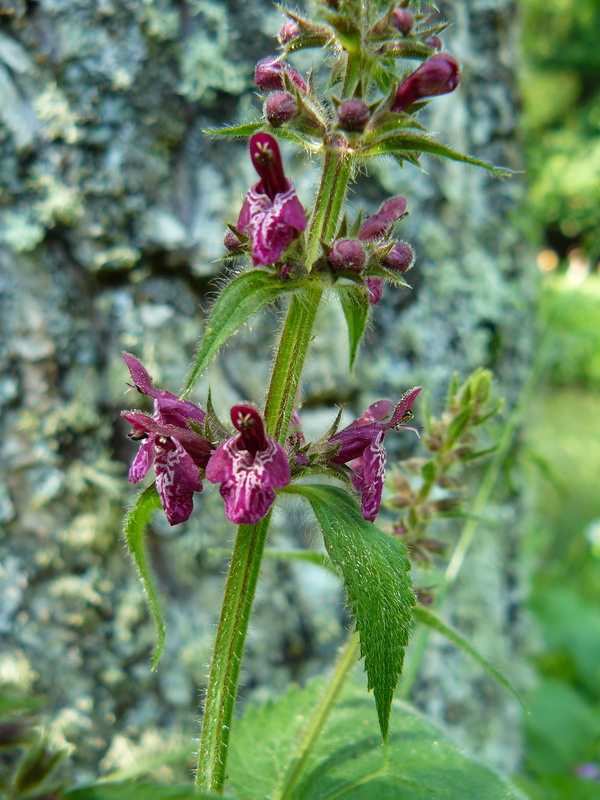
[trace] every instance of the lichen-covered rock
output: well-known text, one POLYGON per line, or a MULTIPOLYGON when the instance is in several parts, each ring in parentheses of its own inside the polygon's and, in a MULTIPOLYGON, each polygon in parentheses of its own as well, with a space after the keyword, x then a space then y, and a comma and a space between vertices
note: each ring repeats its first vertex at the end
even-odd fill
MULTIPOLYGON (((124 348, 140 357, 160 386, 178 390, 202 327, 223 250, 224 218, 233 223, 253 177, 243 144, 205 138, 201 129, 247 116, 251 104, 253 64, 272 50, 281 19, 266 0, 218 2, 50 0, 34 4, 8 3, 0 41, 0 171, 5 190, 0 205, 0 455, 6 478, 0 491, 0 583, 2 587, 0 677, 45 694, 55 715, 52 731, 57 744, 78 744, 73 758, 82 777, 128 765, 132 753, 146 751, 157 727, 167 727, 179 743, 196 735, 198 687, 205 682, 226 559, 209 549, 230 546, 234 529, 225 519, 216 489, 206 488, 190 521, 174 530, 157 513, 149 534, 149 549, 166 610, 169 640, 157 674, 148 670, 154 635, 138 582, 121 540, 122 509, 133 500, 125 469, 135 453, 118 413, 134 402, 124 394, 127 372, 119 354, 124 348)), ((341 340, 318 335, 306 371, 303 418, 310 432, 323 433, 337 401, 359 410, 372 400, 420 383, 440 398, 450 374, 484 364, 496 369, 501 390, 512 404, 527 366, 530 286, 519 236, 511 218, 520 196, 519 181, 501 183, 464 166, 430 164, 430 178, 386 164, 372 169, 380 185, 359 183, 353 203, 372 213, 387 196, 405 194, 411 214, 401 234, 416 244, 417 266, 410 274, 414 292, 386 290, 368 340, 371 354, 351 379, 340 356, 341 340)), ((437 99, 433 126, 464 151, 516 168, 512 82, 513 2, 472 0, 446 10, 455 24, 445 44, 466 66, 461 87, 451 100, 437 99)), ((264 697, 267 688, 302 679, 329 663, 345 627, 336 583, 311 569, 266 563, 244 667, 245 692, 264 697)), ((503 530, 484 531, 453 602, 454 616, 500 664, 519 644, 519 630, 512 621, 519 601, 514 562, 518 527, 514 510, 506 510, 503 530), (489 613, 471 618, 468 610, 485 607, 489 613)), ((426 682, 417 691, 423 705, 451 723, 494 763, 513 766, 519 751, 515 714, 493 685, 485 684, 488 714, 482 715, 470 681, 481 677, 452 652, 438 646, 426 662, 426 682)), ((262 401, 276 316, 271 310, 245 327, 199 385, 197 401, 210 380, 216 405, 223 412, 239 400, 262 401)), ((284 160, 302 201, 308 202, 316 174, 286 148, 284 160)), ((312 525, 302 516, 291 533, 276 513, 274 536, 296 547, 311 537, 312 525)), ((321 314, 320 329, 344 330, 339 310, 331 304, 321 314)))

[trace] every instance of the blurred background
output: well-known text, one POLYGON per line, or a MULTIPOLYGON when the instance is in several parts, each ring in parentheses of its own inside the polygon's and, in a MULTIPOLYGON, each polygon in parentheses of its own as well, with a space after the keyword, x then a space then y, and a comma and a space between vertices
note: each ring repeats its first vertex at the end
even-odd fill
MULTIPOLYGON (((206 673, 227 559, 214 550, 230 546, 233 534, 216 491, 204 492, 189 523, 172 529, 156 514, 147 539, 168 619, 167 647, 158 672, 148 670, 154 634, 140 587, 121 540, 122 511, 135 495, 125 476, 134 451, 118 413, 140 399, 124 393, 128 376, 119 354, 124 348, 142 359, 161 388, 180 388, 216 288, 233 267, 222 264, 224 220, 234 222, 253 175, 243 143, 209 140, 201 130, 261 115, 252 83, 253 64, 274 51, 282 16, 268 1, 169 0, 5 0, 0 7, 0 403, 2 413, 0 507, 0 685, 44 698, 52 746, 67 747, 76 779, 128 770, 143 756, 172 757, 153 772, 159 778, 185 777, 206 673)), ((510 424, 516 431, 459 580, 441 612, 520 688, 532 713, 527 717, 463 655, 433 637, 411 699, 451 730, 459 743, 512 776, 534 800, 594 800, 600 793, 600 349, 600 47, 600 0, 468 0, 437 4, 452 25, 442 39, 464 67, 459 92, 430 104, 427 120, 445 144, 523 173, 503 183, 475 169, 429 161, 426 174, 383 162, 359 180, 348 208, 372 213, 392 193, 407 196, 410 214, 399 233, 417 248, 412 292, 385 291, 365 347, 369 353, 351 379, 347 374, 343 322, 334 304, 325 307, 305 379, 302 417, 308 436, 322 436, 342 402, 353 416, 378 397, 398 397, 408 386, 425 385, 438 415, 453 371, 465 377, 479 365, 494 370, 496 394, 507 401, 492 436, 499 440, 510 424)), ((348 625, 338 584, 317 568, 273 561, 265 564, 244 667, 243 702, 260 700, 322 671, 331 663, 348 625)), ((223 352, 193 397, 202 404, 209 382, 221 417, 236 400, 262 401, 278 310, 260 316, 223 352)), ((272 538, 280 547, 306 547, 315 541, 311 520, 294 510, 290 523, 278 514, 272 538)), ((305 204, 315 184, 315 166, 286 146, 283 158, 305 204)), ((398 437, 389 458, 419 454, 414 444, 398 437)), ((446 523, 439 535, 456 542, 460 523, 446 523)), ((309 50, 294 58, 297 69, 308 70, 313 56, 309 50)), ((475 488, 483 472, 474 466, 470 480, 475 488)))

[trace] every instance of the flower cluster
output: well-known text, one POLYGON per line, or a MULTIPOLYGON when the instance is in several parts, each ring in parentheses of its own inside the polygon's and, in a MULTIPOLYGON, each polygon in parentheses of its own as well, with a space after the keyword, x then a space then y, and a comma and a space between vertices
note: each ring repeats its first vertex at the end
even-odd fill
MULTIPOLYGON (((266 516, 275 499, 275 489, 286 487, 291 481, 290 460, 283 446, 266 434, 263 420, 256 409, 248 405, 236 405, 231 410, 231 420, 237 433, 216 445, 208 438, 205 412, 198 406, 167 391, 155 389, 150 375, 134 356, 124 353, 124 358, 136 390, 154 399, 153 416, 137 411, 123 411, 123 416, 132 426, 131 438, 142 443, 129 471, 129 482, 138 483, 154 465, 157 489, 169 524, 175 525, 188 519, 193 509, 193 494, 203 490, 201 471, 210 482, 219 484, 228 520, 237 524, 253 524, 266 516)), ((379 510, 385 474, 384 437, 389 430, 407 429, 418 433, 418 429, 405 425, 412 417, 412 406, 421 389, 415 388, 403 396, 392 412, 392 402, 385 400, 374 403, 359 418, 326 440, 324 448, 331 465, 348 465, 354 487, 361 493, 361 509, 364 519, 375 520, 379 510)), ((296 465, 310 467, 306 444, 297 413, 293 413, 294 430, 287 442, 292 450, 302 449, 295 457, 296 465)))
POLYGON ((331 437, 328 444, 340 447, 331 458, 332 463, 341 465, 345 464, 350 467, 352 484, 361 495, 361 511, 364 519, 372 521, 377 517, 380 508, 385 475, 386 454, 384 446, 384 439, 387 432, 392 429, 397 430, 403 429, 410 430, 418 435, 418 428, 405 425, 413 418, 412 405, 422 388, 416 387, 403 395, 393 411, 389 421, 383 422, 392 410, 393 402, 386 400, 378 401, 367 408, 361 417, 331 437))
POLYGON ((140 392, 154 399, 154 415, 131 411, 123 412, 123 416, 134 428, 129 437, 142 443, 129 471, 129 482, 136 483, 144 478, 154 464, 157 490, 169 524, 175 525, 188 519, 193 509, 193 494, 204 489, 199 470, 204 469, 207 480, 220 484, 228 519, 237 524, 251 524, 266 516, 275 498, 274 488, 281 488, 290 482, 290 468, 286 452, 279 443, 265 434, 263 421, 255 408, 245 405, 234 406, 231 411, 232 422, 239 433, 227 439, 217 448, 200 432, 207 416, 203 410, 191 402, 179 400, 177 396, 167 391, 155 389, 150 375, 134 356, 124 353, 123 357, 129 369, 134 386, 140 392))

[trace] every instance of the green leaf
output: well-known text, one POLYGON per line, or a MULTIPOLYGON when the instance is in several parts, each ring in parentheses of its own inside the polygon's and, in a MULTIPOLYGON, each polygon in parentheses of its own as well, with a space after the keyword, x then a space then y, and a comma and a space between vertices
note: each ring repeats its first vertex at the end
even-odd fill
POLYGON ((393 732, 385 746, 381 746, 375 713, 362 687, 350 682, 344 687, 340 701, 333 709, 321 735, 312 749, 307 752, 297 781, 284 793, 286 774, 307 721, 325 688, 324 680, 312 681, 305 689, 292 688, 283 697, 259 707, 251 707, 237 723, 232 736, 228 766, 231 787, 248 800, 333 800, 483 800, 525 800, 524 796, 504 779, 454 746, 449 739, 408 704, 394 701, 392 711, 393 732))
POLYGON ((526 711, 526 707, 519 694, 509 681, 494 667, 473 647, 468 642, 456 629, 446 623, 434 612, 425 606, 417 604, 413 611, 415 619, 427 625, 437 632, 441 634, 468 654, 513 695, 526 711))
POLYGON ((382 737, 385 741, 388 734, 390 709, 396 685, 403 666, 404 650, 408 643, 412 612, 415 601, 409 576, 410 564, 403 541, 385 534, 372 523, 363 519, 356 501, 349 493, 337 487, 322 485, 294 485, 286 488, 284 492, 301 495, 309 501, 322 531, 326 548, 334 565, 342 574, 360 637, 361 654, 364 658, 369 690, 373 688, 382 737))
POLYGON ((156 488, 153 483, 139 494, 133 507, 126 518, 124 532, 127 545, 135 561, 146 595, 150 610, 156 624, 157 634, 155 649, 152 661, 152 670, 156 669, 163 649, 165 637, 165 627, 157 593, 154 586, 144 546, 144 537, 145 531, 154 510, 161 507, 160 500, 156 488))
POLYGON ((211 800, 218 797, 222 798, 233 797, 231 794, 198 793, 192 784, 158 784, 160 783, 126 781, 117 783, 100 783, 74 789, 64 793, 65 800, 211 800))
POLYGON ((508 177, 514 174, 513 170, 492 165, 467 155, 462 154, 430 138, 416 134, 403 133, 384 138, 377 143, 367 148, 361 155, 366 156, 373 156, 383 154, 390 154, 411 151, 421 152, 449 159, 482 167, 501 177, 508 177))
POLYGON ((199 345, 194 362, 185 384, 182 397, 189 393, 218 350, 239 327, 258 311, 283 293, 298 288, 298 282, 278 280, 272 273, 261 270, 252 270, 238 276, 223 289, 210 312, 204 333, 199 345))
POLYGON ((202 132, 212 136, 220 136, 243 137, 250 136, 265 127, 266 123, 262 120, 257 122, 249 123, 245 123, 235 126, 229 126, 217 129, 207 129, 202 132))
POLYGON ((347 325, 349 344, 349 370, 353 373, 358 348, 366 327, 370 307, 365 289, 361 287, 347 286, 336 286, 347 325))
POLYGON ((35 710, 44 704, 43 698, 39 697, 30 696, 2 688, 0 691, 0 720, 11 715, 35 710))

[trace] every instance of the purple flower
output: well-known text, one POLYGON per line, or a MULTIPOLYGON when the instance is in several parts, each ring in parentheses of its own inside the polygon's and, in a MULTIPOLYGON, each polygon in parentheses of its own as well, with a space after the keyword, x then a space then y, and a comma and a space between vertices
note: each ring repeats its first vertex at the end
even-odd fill
POLYGON ((267 133, 256 133, 250 140, 250 153, 253 164, 261 179, 250 188, 245 200, 238 219, 237 227, 240 232, 248 232, 252 241, 253 264, 258 265, 271 265, 279 259, 283 251, 306 226, 306 216, 292 184, 284 175, 279 148, 275 139, 267 133))
POLYGON ((353 474, 351 478, 353 485, 361 494, 361 513, 365 520, 374 521, 379 511, 385 477, 386 454, 384 447, 384 437, 389 429, 399 429, 413 430, 418 436, 418 429, 405 425, 413 416, 411 408, 422 387, 418 387, 405 393, 396 406, 389 421, 383 422, 392 409, 392 402, 385 400, 378 401, 370 406, 360 418, 330 438, 329 443, 334 445, 340 443, 340 448, 331 459, 334 464, 349 464, 353 474))
POLYGON ((453 91, 458 85, 460 81, 459 65, 453 57, 446 53, 438 53, 422 63, 412 74, 405 79, 398 89, 391 110, 393 112, 403 112, 413 104, 423 98, 442 95, 453 91))
POLYGON ((139 412, 123 412, 123 416, 134 428, 129 438, 141 441, 140 448, 130 468, 128 477, 129 483, 137 483, 144 478, 153 464, 156 476, 156 485, 166 517, 172 526, 188 519, 193 508, 193 493, 202 491, 203 486, 197 469, 205 467, 213 449, 212 444, 194 431, 190 423, 203 424, 205 412, 190 401, 180 401, 175 394, 154 388, 151 377, 139 361, 132 355, 124 353, 123 357, 129 369, 135 388, 141 393, 154 398, 154 412, 152 416, 139 412))
POLYGON ((381 300, 383 292, 383 283, 382 279, 374 277, 367 277, 365 282, 367 289, 367 298, 370 305, 376 305, 381 300))
POLYGON ((238 405, 231 408, 231 420, 239 433, 225 441, 212 455, 206 467, 206 478, 213 483, 221 483, 220 492, 225 502, 226 515, 231 522, 238 524, 252 524, 266 516, 275 498, 274 489, 284 487, 290 483, 291 478, 289 461, 284 448, 274 439, 266 435, 262 418, 252 406, 238 405))

